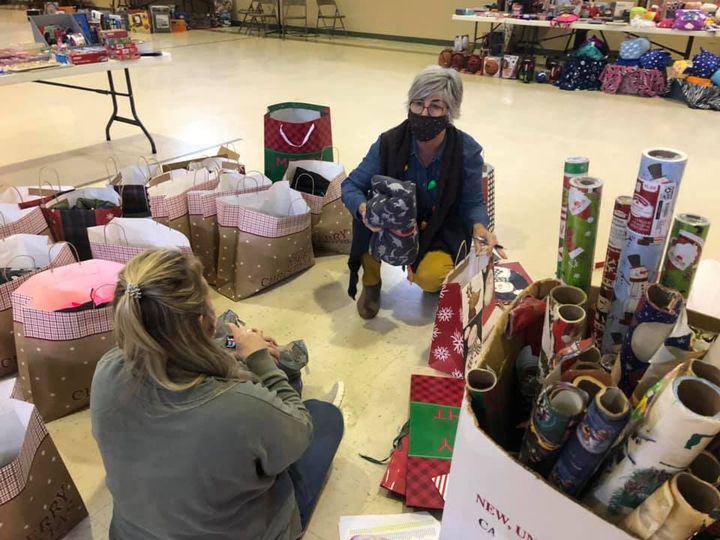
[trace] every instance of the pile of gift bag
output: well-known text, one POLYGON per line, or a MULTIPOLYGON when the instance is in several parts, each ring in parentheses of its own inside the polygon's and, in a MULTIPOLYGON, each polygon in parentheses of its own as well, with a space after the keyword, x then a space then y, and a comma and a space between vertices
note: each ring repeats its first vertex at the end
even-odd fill
POLYGON ((138 164, 120 168, 109 159, 107 186, 76 188, 66 185, 43 169, 37 186, 6 187, 0 190, 0 379, 0 416, 0 523, 9 538, 59 538, 88 513, 43 424, 87 407, 96 362, 114 345, 112 303, 119 272, 132 257, 152 248, 171 248, 195 254, 203 263, 206 280, 222 294, 233 300, 245 299, 314 265, 315 253, 349 253, 353 220, 339 199, 346 172, 341 164, 323 160, 333 154, 329 108, 292 102, 271 106, 265 118, 265 172, 246 172, 233 148, 221 147, 214 156, 161 164, 141 159, 138 164))
MULTIPOLYGON (((714 524, 720 510, 720 453, 716 452, 720 442, 720 321, 688 310, 686 304, 710 225, 702 215, 674 213, 687 158, 681 151, 656 147, 643 152, 633 196, 618 197, 614 205, 610 235, 600 288, 591 286, 603 181, 589 176, 589 160, 574 157, 566 161, 556 278, 535 282, 511 305, 477 355, 469 354, 466 378, 468 400, 477 426, 519 463, 553 487, 636 538, 687 539, 701 532, 709 538, 715 537, 714 524)), ((453 482, 453 467, 449 489, 449 498, 462 482, 453 482)), ((465 455, 469 451, 456 443, 455 454, 465 455)))

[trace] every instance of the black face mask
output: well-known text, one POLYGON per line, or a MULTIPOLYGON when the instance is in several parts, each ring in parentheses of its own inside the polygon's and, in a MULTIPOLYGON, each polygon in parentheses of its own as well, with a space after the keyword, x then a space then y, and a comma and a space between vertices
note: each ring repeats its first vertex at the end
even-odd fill
POLYGON ((425 142, 432 140, 448 127, 450 118, 446 115, 439 117, 423 116, 409 111, 408 118, 411 132, 418 141, 425 142))

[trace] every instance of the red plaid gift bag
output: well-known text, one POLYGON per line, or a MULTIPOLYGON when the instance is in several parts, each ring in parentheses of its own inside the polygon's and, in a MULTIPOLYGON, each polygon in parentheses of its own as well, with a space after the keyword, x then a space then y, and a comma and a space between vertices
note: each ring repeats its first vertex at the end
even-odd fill
POLYGON ((429 360, 430 367, 462 379, 465 374, 466 358, 478 352, 482 344, 482 327, 489 318, 495 308, 494 273, 487 257, 477 257, 472 253, 447 276, 440 293, 432 335, 429 360))
POLYGON ((42 210, 38 207, 21 208, 15 203, 0 203, 0 239, 13 235, 20 234, 42 235, 51 236, 50 229, 42 210))
POLYGON ((111 186, 100 188, 81 188, 59 196, 46 205, 42 205, 42 210, 51 229, 53 238, 57 241, 67 241, 75 247, 79 255, 80 260, 88 260, 91 255, 87 232, 88 227, 106 224, 114 218, 122 216, 121 199, 111 186))
POLYGON ((6 398, 0 400, 0 513, 1 535, 3 539, 60 540, 89 514, 68 471, 37 410, 32 404, 6 398))
POLYGON ((411 380, 410 403, 410 424, 406 484, 406 506, 441 510, 444 506, 446 484, 450 468, 461 404, 464 392, 464 380, 442 377, 412 375, 411 380))
POLYGON ((90 260, 51 269, 35 274, 12 293, 12 303, 20 388, 25 399, 35 404, 45 421, 56 419, 86 407, 89 402, 89 390, 97 361, 114 346, 112 300, 119 273, 124 265, 109 261, 90 260))
POLYGON ((352 217, 341 201, 341 184, 347 177, 343 166, 333 162, 310 160, 290 161, 284 179, 290 182, 291 187, 302 192, 302 196, 310 207, 312 216, 312 234, 313 246, 320 251, 349 254, 352 241, 352 217), (316 186, 313 178, 310 174, 297 172, 299 168, 317 174, 328 181, 329 185, 326 191, 320 189, 316 186), (303 187, 310 186, 310 193, 298 187, 302 180, 303 187))
POLYGON ((204 168, 192 171, 177 169, 150 180, 148 191, 152 216, 154 220, 182 233, 190 239, 191 234, 189 221, 187 192, 201 190, 213 190, 218 184, 218 175, 204 168))
POLYGON ((287 102, 269 106, 264 118, 265 174, 274 181, 281 180, 290 161, 301 160, 332 159, 332 136, 330 108, 326 106, 303 103, 287 102))
POLYGON ((218 185, 214 190, 198 191, 190 191, 187 195, 190 229, 191 233, 190 240, 193 251, 203 264, 205 277, 209 284, 214 285, 217 279, 217 267, 219 238, 217 218, 217 199, 226 196, 251 193, 268 189, 272 182, 260 172, 251 172, 247 174, 238 172, 221 172, 218 185))
POLYGON ((150 249, 174 248, 187 253, 192 253, 189 240, 185 235, 153 220, 148 218, 116 218, 106 225, 88 228, 88 235, 93 258, 117 262, 125 265, 134 257, 150 249))
POLYGON ((47 236, 23 235, 14 235, 0 240, 0 377, 17 371, 15 340, 13 330, 13 323, 11 299, 12 292, 33 275, 45 269, 50 265, 61 266, 74 263, 75 259, 70 248, 67 244, 63 244, 54 249, 47 236))
POLYGON ((309 208, 298 192, 291 190, 287 182, 278 182, 266 191, 244 195, 224 197, 217 200, 219 232, 219 250, 217 288, 220 293, 235 301, 251 296, 312 266, 314 261, 311 237, 311 220, 309 208))

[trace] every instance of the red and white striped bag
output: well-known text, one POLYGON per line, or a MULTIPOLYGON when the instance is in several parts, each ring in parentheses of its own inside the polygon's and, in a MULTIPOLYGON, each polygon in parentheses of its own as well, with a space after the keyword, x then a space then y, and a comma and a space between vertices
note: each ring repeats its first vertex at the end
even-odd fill
POLYGON ((14 279, 0 280, 5 282, 0 284, 0 377, 17 371, 15 340, 13 329, 13 322, 11 296, 13 292, 32 276, 48 268, 51 264, 55 267, 75 263, 75 258, 68 244, 57 244, 53 245, 47 236, 35 235, 14 235, 0 240, 0 268, 6 273, 10 270, 31 270, 14 279))
POLYGON ((35 404, 45 421, 56 419, 86 407, 89 402, 90 386, 97 362, 109 350, 114 347, 112 299, 122 264, 110 261, 92 259, 85 261, 43 271, 26 280, 12 295, 12 303, 20 388, 25 399, 35 404))
POLYGON ((88 515, 85 505, 37 409, 32 404, 4 397, 0 399, 0 521, 3 539, 28 539, 59 540, 88 515))
POLYGON ((218 292, 236 301, 253 295, 312 266, 314 262, 311 234, 311 217, 310 210, 299 192, 292 190, 287 182, 282 181, 274 184, 269 190, 251 194, 225 197, 217 199, 219 233, 219 252, 217 282, 218 292))
POLYGON ((176 170, 163 174, 148 182, 148 193, 152 217, 156 221, 182 233, 190 239, 191 234, 189 220, 187 195, 188 191, 216 189, 219 175, 204 168, 192 171, 176 170))
POLYGON ((88 235, 93 258, 112 261, 126 265, 131 259, 140 254, 151 249, 173 248, 188 253, 192 253, 189 239, 183 234, 149 218, 116 218, 106 225, 88 228, 88 235))
POLYGON ((271 180, 258 171, 252 171, 246 174, 238 172, 225 172, 221 173, 218 185, 214 190, 198 191, 191 191, 187 193, 190 228, 190 242, 194 253, 201 261, 204 267, 204 275, 209 284, 214 285, 217 279, 217 267, 219 240, 216 199, 227 196, 252 193, 268 189, 272 184, 271 180))

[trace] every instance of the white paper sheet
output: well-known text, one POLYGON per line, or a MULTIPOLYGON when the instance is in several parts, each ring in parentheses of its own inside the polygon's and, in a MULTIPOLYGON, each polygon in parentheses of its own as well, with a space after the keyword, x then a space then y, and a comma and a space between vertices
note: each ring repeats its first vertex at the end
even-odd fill
POLYGON ((382 515, 346 516, 340 517, 339 528, 340 540, 438 540, 440 531, 440 523, 430 514, 423 512, 402 514, 382 515))

